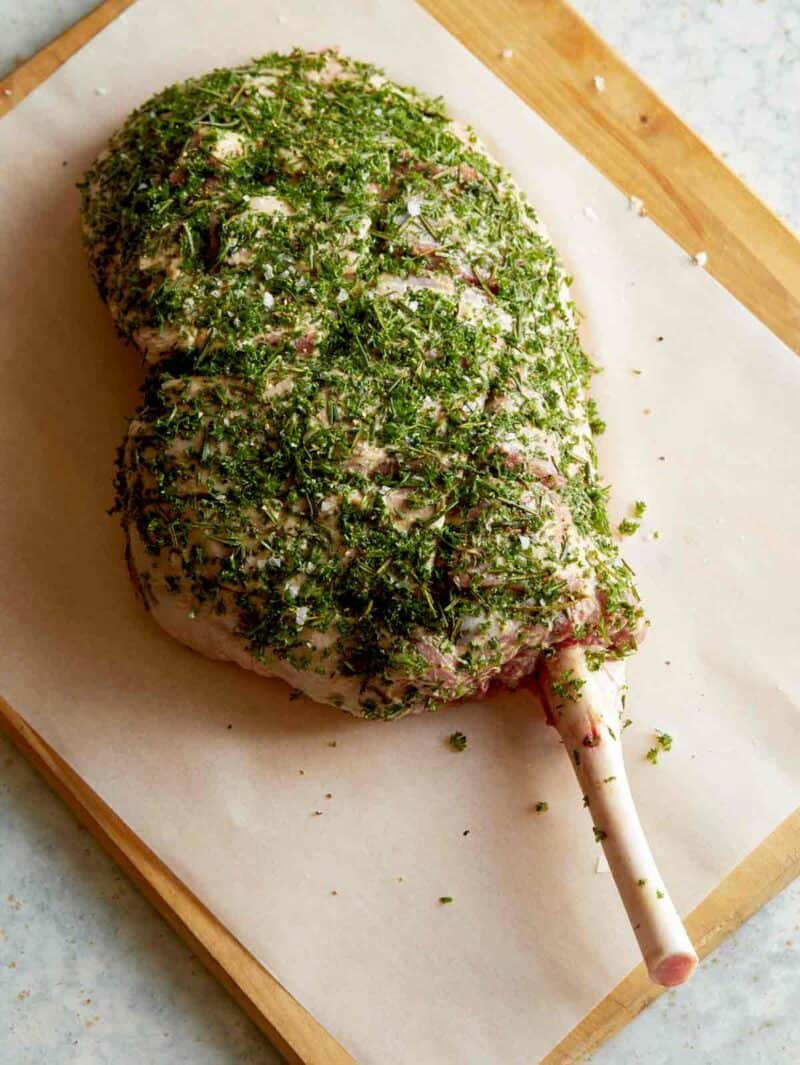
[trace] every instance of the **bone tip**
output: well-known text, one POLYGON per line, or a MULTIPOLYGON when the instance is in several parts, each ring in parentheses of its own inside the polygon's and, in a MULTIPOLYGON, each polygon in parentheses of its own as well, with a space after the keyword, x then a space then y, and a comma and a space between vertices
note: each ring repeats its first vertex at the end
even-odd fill
POLYGON ((668 955, 659 960, 657 964, 649 969, 650 978, 658 984, 665 987, 671 987, 680 985, 688 981, 694 971, 698 962, 697 956, 692 952, 677 952, 668 955))

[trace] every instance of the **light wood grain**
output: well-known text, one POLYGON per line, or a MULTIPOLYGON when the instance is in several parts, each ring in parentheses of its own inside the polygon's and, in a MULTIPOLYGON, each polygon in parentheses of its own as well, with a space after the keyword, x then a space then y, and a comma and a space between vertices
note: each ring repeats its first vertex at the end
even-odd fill
POLYGON ((0 117, 12 109, 59 68, 69 58, 132 4, 135 0, 106 0, 48 45, 16 68, 13 72, 0 82, 0 117))
POLYGON ((800 241, 644 83, 563 0, 417 0, 429 12, 624 193, 642 198, 649 216, 689 254, 707 251, 709 272, 792 349, 800 354, 800 241), (596 92, 592 79, 598 73, 605 78, 605 92, 596 92), (500 52, 511 47, 514 57, 504 60, 500 52))
MULTIPOLYGON (((800 353, 800 242, 562 0, 417 0, 622 191, 643 199, 650 215, 688 253, 707 251, 709 272, 791 347, 800 353), (595 73, 605 76, 606 92, 598 94, 591 83, 595 73), (512 61, 499 56, 508 46, 515 52, 512 61)), ((10 706, 0 700, 0 726, 287 1059, 307 1065, 343 1065, 354 1060, 285 990, 10 706)), ((701 958, 706 955, 800 873, 800 810, 786 820, 691 913, 686 925, 701 958)), ((542 1065, 571 1065, 585 1057, 662 993, 639 965, 544 1059, 542 1065)), ((21 101, 134 0, 108 0, 1 82, 0 116, 21 101)))
POLYGON ((305 1065, 354 1065, 354 1060, 213 915, 16 711, 0 698, 0 727, 118 864, 165 919, 290 1063, 305 1065))

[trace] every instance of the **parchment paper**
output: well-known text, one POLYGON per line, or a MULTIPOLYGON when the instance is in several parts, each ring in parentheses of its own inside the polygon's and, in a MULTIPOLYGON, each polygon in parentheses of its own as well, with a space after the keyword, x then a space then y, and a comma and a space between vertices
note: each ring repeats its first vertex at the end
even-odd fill
POLYGON ((139 1, 0 124, 3 381, 0 396, 1 692, 360 1062, 384 1065, 523 1065, 549 1050, 636 962, 635 946, 609 875, 595 872, 598 849, 563 751, 526 694, 389 725, 363 723, 301 700, 290 703, 286 687, 201 658, 163 636, 134 600, 122 560, 122 535, 109 517, 113 453, 136 402, 138 357, 119 343, 84 268, 73 183, 125 114, 165 83, 276 48, 332 44, 386 66, 392 76, 445 95, 458 115, 471 121, 529 192, 578 281, 576 294, 592 330, 586 342, 605 369, 595 386, 609 428, 600 450, 617 520, 638 497, 649 503, 642 531, 625 546, 654 626, 630 670, 628 764, 643 819, 677 904, 687 912, 795 806, 799 798, 797 540, 800 505, 800 362, 572 150, 412 2, 139 1), (644 759, 655 726, 674 735, 674 747, 655 767, 644 759), (457 756, 443 742, 455 728, 468 734, 468 749, 457 756), (537 800, 549 802, 547 815, 531 813, 537 800))

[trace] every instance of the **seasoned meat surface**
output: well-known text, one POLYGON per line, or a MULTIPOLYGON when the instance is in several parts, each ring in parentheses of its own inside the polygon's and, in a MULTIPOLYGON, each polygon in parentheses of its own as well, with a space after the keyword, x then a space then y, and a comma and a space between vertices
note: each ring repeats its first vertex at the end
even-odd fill
POLYGON ((580 345, 564 274, 531 205, 470 132, 449 121, 440 102, 392 82, 376 69, 336 54, 293 52, 222 70, 165 90, 132 115, 84 178, 82 215, 93 275, 119 329, 150 364, 142 401, 120 453, 117 492, 132 576, 154 617, 176 637, 203 652, 285 680, 312 697, 367 717, 390 718, 485 693, 493 680, 513 686, 532 672, 541 653, 569 642, 582 642, 599 659, 632 651, 644 625, 632 578, 611 539, 591 431, 600 425, 586 392, 592 366, 580 345))

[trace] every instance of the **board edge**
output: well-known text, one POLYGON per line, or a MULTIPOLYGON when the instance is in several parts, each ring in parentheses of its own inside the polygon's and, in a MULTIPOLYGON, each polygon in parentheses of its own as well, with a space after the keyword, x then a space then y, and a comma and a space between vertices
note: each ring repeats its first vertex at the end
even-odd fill
POLYGON ((146 898, 291 1065, 355 1065, 355 1060, 330 1034, 231 933, 192 892, 8 702, 0 696, 0 728, 146 898))
MULTIPOLYGON (((634 114, 657 114, 664 142, 698 148, 704 161, 703 188, 720 180, 736 201, 737 214, 751 231, 743 245, 739 235, 727 233, 717 217, 704 221, 695 201, 680 204, 676 221, 673 203, 649 200, 649 214, 658 225, 689 254, 705 249, 709 255, 708 271, 791 349, 800 355, 800 240, 563 0, 541 0, 537 7, 537 34, 553 54, 574 50, 574 84, 564 86, 565 96, 573 99, 593 72, 612 70, 625 88, 624 106, 634 114), (735 238, 738 277, 721 268, 731 236, 735 238), (771 251, 766 266, 750 246, 756 238, 771 251), (761 300, 762 288, 774 281, 778 287, 777 300, 761 300), (782 285, 775 266, 784 266, 794 282, 789 289, 782 285)), ((305 1065, 353 1065, 354 1060, 278 982, 1 696, 0 728, 266 1036, 290 1062, 305 1065), (249 970, 247 983, 230 971, 234 959, 249 970), (280 1016, 258 999, 265 994, 280 1003, 280 1016), (147 869, 158 873, 159 887, 148 878, 147 869), (210 933, 217 949, 203 940, 210 933)), ((635 182, 637 167, 646 177, 649 169, 636 150, 634 171, 606 166, 597 157, 597 132, 629 142, 628 117, 607 111, 611 95, 596 99, 584 141, 563 125, 554 102, 531 90, 534 59, 525 59, 526 38, 522 37, 513 66, 501 57, 532 12, 519 0, 500 0, 489 9, 481 0, 415 0, 627 196, 643 188, 635 182), (478 43, 463 27, 475 15, 480 31, 478 43)), ((800 874, 800 807, 755 848, 689 915, 686 924, 701 959, 711 952, 744 922, 800 874), (719 918, 720 899, 734 912, 719 918)), ((541 1065, 573 1065, 598 1048, 664 992, 650 983, 642 965, 636 967, 542 1059, 541 1065)), ((0 118, 10 111, 136 0, 106 0, 0 81, 0 118)), ((649 138, 651 149, 659 132, 649 138)))

